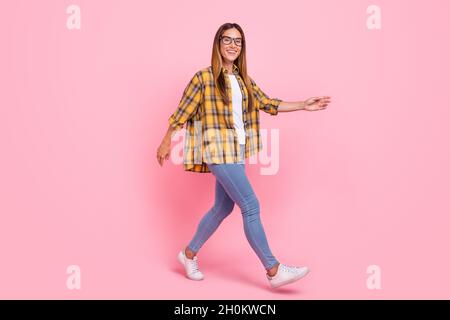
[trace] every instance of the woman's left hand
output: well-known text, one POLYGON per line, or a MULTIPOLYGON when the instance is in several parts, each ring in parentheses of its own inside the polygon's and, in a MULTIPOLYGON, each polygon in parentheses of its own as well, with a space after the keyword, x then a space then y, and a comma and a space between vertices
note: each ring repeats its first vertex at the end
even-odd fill
POLYGON ((327 106, 331 101, 329 96, 324 96, 320 97, 313 97, 306 100, 305 101, 305 107, 304 109, 308 111, 315 111, 325 109, 327 106))

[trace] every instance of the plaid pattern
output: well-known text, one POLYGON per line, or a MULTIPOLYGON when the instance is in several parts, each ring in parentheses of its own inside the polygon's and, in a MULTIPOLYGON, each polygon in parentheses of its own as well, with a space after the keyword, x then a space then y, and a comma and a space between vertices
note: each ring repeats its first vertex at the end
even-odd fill
MULTIPOLYGON (((186 122, 186 132, 183 151, 183 162, 184 170, 188 171, 204 173, 210 172, 207 163, 235 163, 243 161, 237 135, 234 128, 231 89, 230 79, 225 78, 230 105, 225 105, 218 89, 215 85, 211 66, 197 71, 186 87, 176 110, 169 118, 169 123, 177 132, 186 122)), ((274 116, 278 114, 278 109, 281 99, 268 97, 256 84, 250 76, 254 94, 254 111, 248 111, 248 92, 242 79, 239 74, 239 68, 233 64, 233 74, 235 74, 242 92, 243 118, 246 134, 245 159, 263 149, 260 134, 259 109, 274 116)), ((227 70, 223 68, 224 73, 227 74, 227 70)))

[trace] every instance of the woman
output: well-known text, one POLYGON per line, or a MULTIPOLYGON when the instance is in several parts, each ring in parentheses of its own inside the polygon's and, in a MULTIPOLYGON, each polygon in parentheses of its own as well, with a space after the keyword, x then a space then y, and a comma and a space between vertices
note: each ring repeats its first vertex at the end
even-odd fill
POLYGON ((259 129, 259 109, 274 116, 279 112, 288 112, 300 110, 314 111, 325 109, 330 101, 330 97, 314 97, 304 101, 286 102, 276 98, 270 98, 261 90, 247 73, 245 36, 241 27, 234 23, 225 23, 217 31, 214 39, 211 66, 198 71, 187 85, 177 109, 169 118, 169 127, 163 140, 157 151, 157 159, 160 165, 169 158, 171 137, 174 131, 180 130, 186 122, 183 162, 184 170, 203 173, 212 172, 216 179, 215 186, 215 204, 204 216, 199 223, 196 233, 188 245, 177 256, 184 267, 188 279, 201 280, 205 277, 199 269, 197 253, 222 222, 232 212, 235 203, 240 207, 243 218, 245 234, 252 248, 265 268, 267 278, 272 287, 277 287, 296 281, 308 273, 308 267, 297 267, 284 265, 277 260, 270 250, 260 218, 259 202, 245 173, 245 159, 260 151, 262 147, 259 129))

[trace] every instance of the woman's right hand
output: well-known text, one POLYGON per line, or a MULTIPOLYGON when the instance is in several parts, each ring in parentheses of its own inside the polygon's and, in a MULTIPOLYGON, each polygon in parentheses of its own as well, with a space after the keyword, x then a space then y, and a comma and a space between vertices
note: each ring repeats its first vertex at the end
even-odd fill
POLYGON ((170 140, 168 141, 164 140, 158 148, 157 151, 157 161, 159 162, 160 166, 164 166, 163 165, 164 160, 168 160, 170 155, 170 140))

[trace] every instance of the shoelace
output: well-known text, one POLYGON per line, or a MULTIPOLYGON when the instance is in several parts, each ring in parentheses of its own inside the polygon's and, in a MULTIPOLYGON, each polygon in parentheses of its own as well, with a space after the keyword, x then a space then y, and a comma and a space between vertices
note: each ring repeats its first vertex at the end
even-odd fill
POLYGON ((284 270, 287 270, 289 272, 296 273, 300 268, 296 266, 284 265, 283 264, 284 270))
POLYGON ((198 264, 198 260, 196 259, 186 259, 187 263, 189 264, 189 268, 192 274, 199 272, 198 264))

